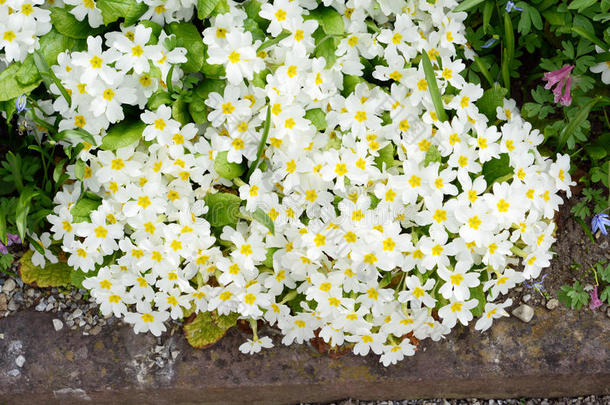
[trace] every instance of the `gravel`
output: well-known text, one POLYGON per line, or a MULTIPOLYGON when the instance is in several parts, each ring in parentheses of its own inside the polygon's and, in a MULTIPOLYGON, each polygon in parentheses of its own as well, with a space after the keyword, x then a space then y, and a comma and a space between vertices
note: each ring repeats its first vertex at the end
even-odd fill
MULTIPOLYGON (((118 321, 113 318, 107 319, 100 314, 97 303, 92 299, 86 291, 73 288, 39 288, 23 284, 22 280, 13 278, 0 272, 0 319, 20 311, 31 310, 56 314, 53 324, 55 330, 59 332, 65 327, 71 330, 77 330, 86 335, 97 335, 103 330, 103 326, 118 321)), ((8 271, 18 274, 18 262, 16 261, 8 271)), ((14 253, 16 257, 20 257, 20 253, 14 253)))
MULTIPOLYGON (((587 396, 585 397, 544 398, 525 398, 503 399, 477 399, 473 398, 467 399, 431 399, 409 400, 370 401, 354 400, 352 399, 329 403, 324 405, 472 405, 568 405, 589 405, 598 404, 603 405, 610 404, 610 396, 587 396)), ((313 405, 315 404, 302 403, 299 405, 313 405)))

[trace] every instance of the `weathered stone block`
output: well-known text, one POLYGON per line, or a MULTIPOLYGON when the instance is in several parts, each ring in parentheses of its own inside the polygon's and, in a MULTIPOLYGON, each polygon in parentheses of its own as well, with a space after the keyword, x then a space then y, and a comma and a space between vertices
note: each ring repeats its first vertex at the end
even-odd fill
POLYGON ((319 354, 307 346, 278 346, 254 356, 242 355, 237 349, 243 338, 238 330, 231 330, 217 345, 205 350, 190 349, 181 333, 168 337, 162 349, 151 335, 136 335, 126 326, 104 328, 98 336, 87 336, 65 329, 55 331, 51 314, 26 312, 0 320, 0 333, 5 335, 0 341, 0 402, 10 404, 63 404, 82 403, 105 404, 289 404, 301 401, 322 402, 351 397, 363 399, 396 399, 432 397, 476 397, 567 396, 610 393, 610 362, 608 358, 610 323, 603 313, 586 311, 577 312, 559 308, 551 312, 538 307, 531 323, 526 324, 514 318, 498 320, 492 329, 482 334, 468 328, 456 329, 449 339, 439 342, 424 341, 415 356, 388 368, 382 367, 377 356, 361 357, 349 355, 334 360, 319 354), (153 361, 161 354, 165 359, 161 367, 153 361), (20 355, 26 359, 21 368, 15 362, 20 355))

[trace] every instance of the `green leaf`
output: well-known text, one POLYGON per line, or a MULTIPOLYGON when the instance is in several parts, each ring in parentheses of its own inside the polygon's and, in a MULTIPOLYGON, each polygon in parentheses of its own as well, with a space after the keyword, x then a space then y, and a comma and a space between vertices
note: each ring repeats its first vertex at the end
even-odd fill
POLYGON ((546 9, 542 14, 542 15, 550 25, 561 26, 565 25, 566 21, 565 17, 567 13, 558 12, 557 10, 553 9, 546 9))
POLYGON ((198 0, 197 3, 197 15, 200 20, 203 20, 209 16, 214 10, 217 6, 219 2, 219 0, 198 0))
POLYGON ((315 57, 323 57, 326 62, 326 68, 329 69, 335 64, 337 57, 335 53, 338 45, 339 41, 338 39, 332 36, 325 35, 324 31, 319 27, 314 32, 312 36, 315 40, 316 45, 315 52, 315 57))
POLYGON ((477 6, 485 0, 466 0, 462 2, 452 11, 458 13, 456 12, 466 11, 472 8, 477 6))
POLYGON ((70 276, 70 284, 75 287, 80 289, 84 288, 82 284, 82 283, 86 278, 94 276, 91 272, 86 273, 79 269, 71 269, 70 276))
MULTIPOLYGON (((62 52, 68 49, 75 51, 80 50, 85 41, 68 37, 60 33, 56 29, 51 29, 51 31, 40 38, 40 46, 38 51, 42 54, 47 65, 51 66, 56 64, 58 55, 62 52)), ((37 67, 34 60, 34 56, 31 54, 26 57, 18 71, 16 77, 18 83, 24 86, 36 84, 40 84, 41 78, 37 67)))
POLYGON ((173 100, 168 92, 162 90, 158 90, 149 97, 147 104, 147 108, 152 111, 156 110, 159 106, 163 105, 167 105, 171 104, 173 100))
POLYGON ((50 92, 52 84, 55 84, 64 98, 67 102, 70 107, 71 105, 71 97, 61 82, 53 72, 50 68, 43 56, 40 52, 36 50, 32 55, 36 66, 42 79, 46 86, 50 92))
POLYGON ((497 107, 502 107, 504 103, 504 99, 509 91, 502 87, 497 83, 494 83, 492 87, 486 90, 483 95, 476 103, 476 104, 480 111, 488 117, 493 122, 496 118, 496 111, 497 107))
POLYGON ((88 132, 80 128, 71 129, 62 131, 53 137, 57 141, 65 140, 70 142, 75 145, 83 141, 88 143, 93 146, 95 146, 96 142, 93 136, 88 132))
POLYGON ((488 187, 492 185, 496 180, 502 179, 513 174, 513 168, 509 164, 510 160, 507 153, 502 153, 499 158, 495 158, 488 161, 483 164, 482 171, 483 175, 488 187))
POLYGON ((30 203, 33 197, 37 196, 40 192, 36 190, 31 186, 27 186, 22 190, 17 202, 16 209, 16 214, 15 221, 19 235, 21 240, 25 240, 26 233, 27 229, 27 219, 28 215, 31 205, 30 203))
POLYGON ((589 101, 588 103, 582 106, 574 118, 568 122, 568 123, 561 132, 559 136, 558 145, 559 148, 562 148, 570 137, 574 134, 575 130, 588 118, 589 114, 592 109, 598 102, 602 100, 603 96, 597 96, 589 101))
POLYGON ((218 153, 214 161, 214 168, 217 173, 221 176, 229 180, 232 180, 240 176, 245 172, 245 168, 242 164, 238 164, 233 162, 229 162, 227 159, 228 151, 223 151, 218 153))
POLYGON ((271 106, 268 106, 262 134, 261 139, 258 146, 256 159, 250 166, 246 175, 246 183, 259 164, 267 139, 270 130, 271 120, 271 106))
POLYGON ((435 145, 431 145, 426 152, 425 158, 424 161, 424 166, 426 167, 431 163, 437 162, 441 162, 442 158, 439 150, 437 146, 435 145))
POLYGON ((310 109, 310 110, 306 111, 305 118, 309 120, 314 126, 319 131, 325 131, 327 127, 326 115, 321 108, 310 109))
POLYGON ((490 86, 494 86, 494 82, 490 73, 486 66, 486 65, 478 56, 474 56, 474 60, 477 66, 483 75, 486 79, 490 86))
POLYGON ((132 25, 148 10, 148 6, 143 2, 139 2, 136 0, 97 0, 96 3, 97 8, 101 11, 103 19, 103 23, 107 25, 118 20, 120 18, 124 18, 126 26, 132 25))
POLYGON ((275 231, 274 223, 272 219, 270 218, 268 214, 263 211, 262 208, 257 208, 252 214, 253 219, 257 221, 262 224, 269 229, 272 235, 274 235, 275 231))
POLYGON ((574 0, 568 5, 568 9, 576 10, 577 8, 578 12, 582 12, 586 9, 594 4, 600 0, 574 0))
POLYGON ((124 121, 111 127, 102 139, 101 149, 106 150, 114 150, 129 146, 134 143, 139 141, 146 126, 145 122, 139 121, 124 121))
POLYGON ((67 9, 58 7, 52 7, 50 16, 52 25, 58 32, 67 37, 78 39, 87 39, 88 36, 95 36, 102 32, 103 32, 103 27, 93 29, 86 20, 78 21, 67 9))
POLYGON ((22 65, 18 63, 14 63, 10 65, 0 73, 0 101, 8 101, 16 98, 23 94, 28 94, 40 84, 41 80, 35 81, 25 85, 19 83, 16 78, 16 74, 22 65))
POLYGON ((204 217, 213 227, 223 227, 227 225, 234 227, 236 226, 240 213, 240 208, 241 200, 239 196, 229 193, 220 192, 213 194, 208 194, 203 198, 208 210, 204 217))
POLYGON ((483 287, 483 282, 480 285, 474 288, 470 288, 471 299, 473 298, 478 300, 478 305, 471 310, 473 316, 478 317, 483 314, 485 305, 487 301, 483 287))
POLYGON ((89 220, 90 213, 98 208, 101 203, 101 199, 90 198, 88 195, 85 195, 74 205, 70 211, 70 213, 73 217, 73 222, 77 223, 80 222, 88 222, 89 220))
POLYGON ((386 170, 394 166, 395 162, 394 158, 395 152, 394 144, 390 143, 383 148, 379 150, 379 155, 374 158, 374 163, 377 168, 381 170, 386 170))
POLYGON ((352 92, 354 92, 356 86, 360 83, 364 83, 366 82, 362 77, 353 75, 344 75, 343 78, 343 89, 340 93, 345 97, 349 96, 352 92))
POLYGON ((340 13, 331 7, 319 6, 319 7, 309 12, 309 16, 303 17, 306 19, 313 19, 317 20, 321 28, 327 35, 340 36, 344 34, 345 30, 343 18, 340 13))
POLYGON ((606 303, 610 303, 610 285, 608 286, 606 286, 604 290, 601 293, 599 297, 601 301, 605 301, 606 303))
POLYGON ((505 35, 504 39, 506 43, 506 57, 509 64, 512 60, 514 56, 515 41, 511 17, 508 12, 504 12, 504 25, 505 35))
POLYGON ((177 121, 184 125, 192 121, 189 112, 188 108, 188 104, 182 98, 178 98, 172 105, 172 118, 177 121))
POLYGON ((443 104, 436 80, 433 67, 428 56, 427 52, 422 52, 422 63, 428 87, 437 115, 438 119, 441 121, 447 121, 447 116, 443 106, 443 104))
POLYGON ((291 31, 284 30, 276 37, 268 40, 262 43, 257 50, 257 52, 258 52, 276 44, 283 40, 291 35, 291 31))
POLYGON ((275 247, 270 247, 272 248, 267 248, 266 256, 263 265, 268 268, 273 269, 273 257, 276 251, 277 251, 281 248, 275 247))
POLYGON ((57 287, 70 285, 72 268, 65 262, 60 262, 53 264, 47 262, 44 268, 34 265, 31 260, 34 252, 33 250, 29 250, 24 254, 20 260, 20 276, 24 283, 44 288, 47 287, 57 287))
POLYGON ((223 337, 229 328, 235 325, 238 318, 234 315, 222 316, 217 317, 217 323, 210 312, 200 312, 193 318, 184 323, 184 333, 190 345, 196 348, 206 348, 211 346, 223 337))
POLYGON ((187 51, 187 62, 181 65, 185 71, 193 73, 201 70, 204 62, 204 46, 203 41, 198 29, 192 23, 180 22, 182 23, 174 22, 165 27, 167 28, 169 34, 175 34, 176 46, 185 48, 187 51))
POLYGON ((5 246, 7 243, 7 232, 6 217, 6 213, 3 207, 0 207, 0 242, 4 244, 5 246))

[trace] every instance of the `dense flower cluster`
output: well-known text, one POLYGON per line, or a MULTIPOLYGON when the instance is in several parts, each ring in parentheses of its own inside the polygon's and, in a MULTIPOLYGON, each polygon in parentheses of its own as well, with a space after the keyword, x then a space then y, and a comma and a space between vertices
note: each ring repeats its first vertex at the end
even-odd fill
POLYGON ((47 33, 51 30, 52 26, 50 22, 50 12, 42 7, 46 1, 40 0, 8 0, 0 2, 0 51, 3 51, 0 57, 0 61, 7 63, 14 61, 23 61, 28 54, 39 48, 39 42, 38 37, 47 33))
MULTIPOLYGON (((182 319, 185 310, 237 313, 242 319, 266 321, 282 330, 284 344, 303 343, 316 334, 333 346, 352 345, 355 354, 377 353, 386 366, 414 353, 415 347, 405 335, 439 340, 459 322, 466 326, 477 314, 476 329, 487 330, 512 302, 499 299, 522 280, 537 278, 552 257, 553 215, 561 201, 558 191, 570 192, 569 159, 566 154, 553 161, 537 152, 543 136, 520 117, 513 101, 507 100, 497 111, 498 127, 479 111, 475 103, 484 93, 479 85, 468 83, 459 72, 466 68, 457 53, 468 52, 462 23, 466 13, 451 13, 457 1, 324 0, 325 15, 337 13, 343 31, 322 30, 318 2, 307 0, 263 2, 257 17, 268 22, 265 37, 256 39, 246 26, 247 15, 242 4, 229 1, 227 11, 212 17, 202 34, 208 64, 221 66, 225 73, 223 86, 210 92, 205 101, 209 125, 178 122, 169 105, 145 110, 147 98, 161 85, 174 65, 172 80, 178 85, 185 50, 165 48, 164 33, 151 42, 151 29, 139 24, 87 40, 87 51, 62 53, 53 69, 72 97, 71 107, 58 91, 53 108, 62 118, 60 128, 83 128, 102 140, 110 124, 124 120, 123 105, 139 106, 145 127, 140 141, 111 151, 88 144, 79 157, 86 163, 82 184, 76 178, 57 195, 55 212, 50 216, 52 238, 61 241, 70 265, 87 273, 84 285, 101 305, 102 313, 124 318, 138 332, 162 333, 166 319, 182 319), (221 213, 203 199, 219 191, 237 194, 243 203, 236 224, 212 226, 221 213), (442 122, 435 107, 421 56, 425 53, 431 61, 444 108, 451 118, 442 122), (74 219, 71 209, 82 197, 83 189, 102 198, 87 220, 74 219), (215 165, 220 159, 256 170, 232 181, 220 176, 215 165), (317 56, 325 40, 337 44, 331 55, 317 56), (252 219, 261 210, 273 226, 252 219), (261 165, 258 160, 260 140, 265 139, 261 165), (360 78, 371 71, 375 85, 360 78)), ((161 24, 192 17, 194 1, 150 1, 150 12, 142 17, 161 24)), ((239 347, 247 353, 271 346, 270 338, 258 336, 239 347)), ((90 25, 97 26, 100 22, 94 8, 86 12, 90 25)), ((79 19, 86 17, 80 2, 71 12, 79 19)))

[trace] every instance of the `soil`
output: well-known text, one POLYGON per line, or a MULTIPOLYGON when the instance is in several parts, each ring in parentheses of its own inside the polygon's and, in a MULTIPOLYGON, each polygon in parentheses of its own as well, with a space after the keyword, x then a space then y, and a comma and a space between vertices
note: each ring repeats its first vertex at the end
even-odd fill
MULTIPOLYGON (((529 305, 545 305, 547 299, 556 298, 559 290, 564 284, 571 284, 577 280, 586 286, 592 287, 595 283, 594 273, 590 270, 593 265, 600 261, 610 261, 610 235, 604 236, 598 231, 594 236, 596 243, 592 243, 583 228, 570 211, 573 206, 583 199, 580 193, 582 187, 576 186, 573 190, 573 196, 569 199, 563 194, 564 203, 555 217, 556 227, 556 241, 552 249, 555 253, 550 267, 544 270, 538 280, 546 274, 543 283, 544 289, 549 294, 545 297, 536 290, 528 288, 525 284, 510 291, 508 297, 513 299, 513 306, 517 306, 525 296, 530 295, 529 305)), ((608 304, 604 304, 598 311, 605 311, 608 304)), ((588 307, 581 310, 591 311, 588 307)))

